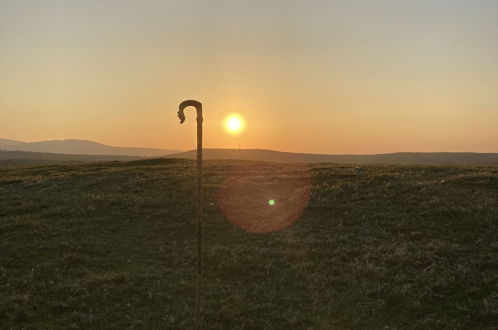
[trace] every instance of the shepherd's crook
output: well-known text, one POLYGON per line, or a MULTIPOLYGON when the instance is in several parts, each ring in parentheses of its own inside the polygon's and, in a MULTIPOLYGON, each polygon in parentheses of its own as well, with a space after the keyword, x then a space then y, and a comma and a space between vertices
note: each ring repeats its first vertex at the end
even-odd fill
POLYGON ((202 105, 200 102, 193 100, 186 100, 179 105, 178 115, 181 125, 185 120, 184 109, 187 107, 192 106, 196 108, 197 112, 197 204, 198 208, 197 227, 197 274, 196 297, 196 328, 201 329, 201 321, 200 314, 201 316, 202 280, 202 251, 201 247, 202 239, 202 220, 203 216, 202 199, 202 124, 203 120, 202 111, 202 105))

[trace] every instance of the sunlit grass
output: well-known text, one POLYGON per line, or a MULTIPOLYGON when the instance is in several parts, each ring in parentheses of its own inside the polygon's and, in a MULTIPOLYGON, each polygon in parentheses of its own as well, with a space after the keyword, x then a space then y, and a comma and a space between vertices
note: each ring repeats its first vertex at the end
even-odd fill
MULTIPOLYGON (((498 174, 495 168, 473 168, 410 166, 356 166, 319 164, 311 167, 313 187, 308 205, 301 217, 285 230, 266 234, 247 233, 226 219, 216 203, 216 194, 231 169, 242 166, 255 176, 265 173, 290 173, 282 165, 256 162, 216 161, 205 164, 204 275, 204 328, 275 329, 381 329, 385 328, 456 329, 490 329, 495 327, 498 314, 497 288, 498 174)), ((192 328, 194 317, 195 259, 195 162, 180 160, 146 160, 124 163, 77 164, 0 170, 0 328, 52 329, 57 328, 118 328, 171 329, 192 328)), ((265 209, 273 206, 267 198, 265 209)))

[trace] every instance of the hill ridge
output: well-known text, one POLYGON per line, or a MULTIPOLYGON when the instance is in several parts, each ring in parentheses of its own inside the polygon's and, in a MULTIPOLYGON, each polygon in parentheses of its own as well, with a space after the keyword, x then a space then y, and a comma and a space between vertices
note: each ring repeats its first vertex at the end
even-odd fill
MULTIPOLYGON (((203 158, 207 160, 226 159, 251 160, 262 161, 271 161, 293 163, 343 163, 366 164, 424 164, 469 165, 498 165, 498 153, 455 152, 401 152, 377 154, 366 155, 356 154, 328 154, 296 153, 264 149, 233 149, 209 148, 203 150, 203 158)), ((196 150, 192 149, 184 152, 167 155, 166 158, 181 158, 194 159, 196 156, 196 150)))
MULTIPOLYGON (((208 160, 236 160, 259 161, 287 163, 326 163, 349 164, 389 164, 408 165, 412 164, 431 165, 452 165, 471 166, 475 165, 486 166, 498 166, 498 153, 454 152, 402 152, 366 155, 344 154, 340 155, 330 154, 296 153, 265 149, 234 149, 208 148, 203 150, 203 159, 208 160)), ((4 164, 31 162, 43 160, 44 162, 69 161, 112 161, 116 160, 125 161, 146 158, 168 158, 195 159, 197 154, 195 149, 183 152, 157 156, 135 156, 131 155, 56 153, 4 150, 0 147, 0 163, 4 164)))
POLYGON ((126 156, 156 157, 179 152, 179 150, 174 150, 155 148, 121 147, 112 146, 89 140, 74 139, 52 140, 32 142, 25 142, 6 139, 0 139, 0 149, 12 151, 21 151, 64 154, 81 155, 126 156))

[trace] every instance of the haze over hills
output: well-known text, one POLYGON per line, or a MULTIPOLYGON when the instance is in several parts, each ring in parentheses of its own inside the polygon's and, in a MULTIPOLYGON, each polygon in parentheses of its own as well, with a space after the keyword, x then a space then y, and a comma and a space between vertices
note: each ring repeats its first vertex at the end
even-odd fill
POLYGON ((164 156, 173 153, 178 153, 180 150, 172 150, 152 148, 141 148, 119 147, 110 146, 91 141, 73 139, 32 142, 25 142, 6 139, 0 139, 0 150, 17 151, 23 151, 49 153, 87 155, 125 156, 154 157, 164 156))
MULTIPOLYGON (((90 141, 80 140, 63 140, 34 142, 30 143, 4 139, 0 139, 0 165, 15 165, 19 164, 28 165, 73 161, 83 162, 104 161, 126 161, 143 158, 175 158, 196 159, 196 150, 180 152, 174 150, 143 148, 113 147, 90 141)), ((404 152, 368 155, 338 155, 284 152, 264 149, 203 149, 203 158, 207 160, 219 160, 226 159, 291 163, 322 163, 357 164, 431 164, 454 165, 485 165, 498 166, 498 153, 471 153, 433 152, 429 153, 413 152, 404 152)))
POLYGON ((85 155, 67 154, 45 153, 21 151, 8 151, 0 150, 0 166, 15 166, 19 165, 26 166, 31 166, 71 162, 86 162, 119 161, 128 161, 140 159, 144 157, 131 156, 109 155, 85 155))
MULTIPOLYGON (((204 149, 203 154, 203 159, 233 159, 259 161, 270 161, 290 163, 333 163, 356 164, 436 164, 459 165, 498 165, 498 153, 461 153, 439 152, 428 153, 412 152, 404 152, 384 154, 366 155, 334 155, 284 152, 260 149, 204 149)), ((172 158, 181 158, 196 159, 196 150, 191 150, 181 153, 171 154, 165 157, 172 158)))

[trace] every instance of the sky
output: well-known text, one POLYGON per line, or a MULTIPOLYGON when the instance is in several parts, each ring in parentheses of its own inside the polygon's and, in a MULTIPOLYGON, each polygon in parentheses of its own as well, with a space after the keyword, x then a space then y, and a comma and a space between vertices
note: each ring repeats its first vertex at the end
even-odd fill
POLYGON ((297 152, 365 154, 404 151, 455 151, 498 152, 498 1, 492 0, 260 0, 44 0, 0 0, 0 138, 30 141, 74 138, 91 140, 115 146, 151 147, 186 150, 195 148, 195 111, 186 109, 187 122, 180 126, 176 113, 179 103, 186 99, 196 99, 204 105, 204 147, 212 148, 258 148, 297 152), (228 134, 222 125, 229 113, 236 113, 245 119, 245 130, 239 135, 228 134))

